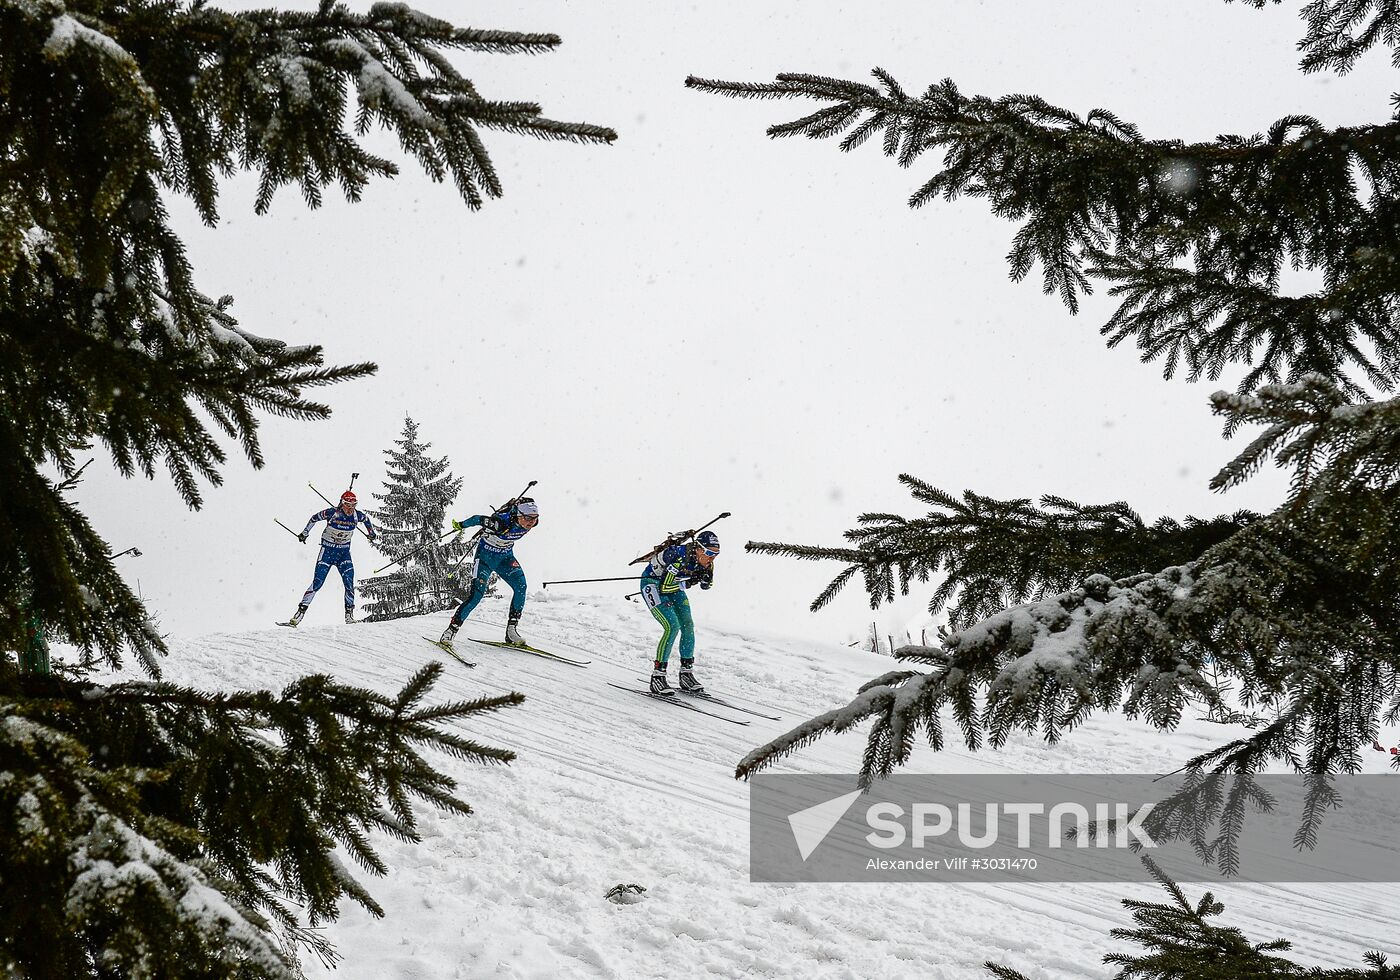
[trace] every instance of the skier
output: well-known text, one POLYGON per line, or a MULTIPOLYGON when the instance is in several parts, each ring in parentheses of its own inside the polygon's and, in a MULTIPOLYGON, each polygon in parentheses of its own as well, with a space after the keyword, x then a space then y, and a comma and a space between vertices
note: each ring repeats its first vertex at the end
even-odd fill
POLYGON ((526 645, 516 628, 526 601, 526 578, 513 553, 514 544, 538 524, 540 511, 532 498, 522 497, 509 503, 490 515, 477 515, 460 522, 452 520, 452 527, 457 530, 478 526, 482 528, 473 562, 472 582, 467 598, 459 605, 439 642, 450 646, 459 628, 485 595, 492 573, 496 574, 512 588, 512 598, 505 634, 505 643, 520 646, 526 645))
POLYGON ((357 497, 352 491, 347 490, 340 498, 339 506, 314 513, 297 539, 305 544, 314 525, 323 520, 327 525, 321 536, 320 550, 312 582, 302 597, 295 613, 286 625, 296 627, 302 619, 316 594, 323 584, 332 566, 337 568, 343 581, 345 590, 345 623, 352 623, 355 602, 354 587, 354 571, 350 548, 358 526, 362 524, 367 528, 368 539, 372 542, 376 539, 376 531, 368 515, 357 511, 357 497))
POLYGON ((652 614, 662 625, 663 633, 658 643, 650 683, 651 693, 661 695, 674 695, 667 681, 668 660, 678 631, 680 635, 680 657, 679 684, 681 692, 703 695, 706 691, 693 675, 695 639, 693 621, 686 589, 688 585, 697 585, 707 591, 713 584, 714 561, 720 551, 719 537, 712 531, 701 531, 690 544, 677 543, 660 549, 652 555, 641 577, 641 596, 652 614))

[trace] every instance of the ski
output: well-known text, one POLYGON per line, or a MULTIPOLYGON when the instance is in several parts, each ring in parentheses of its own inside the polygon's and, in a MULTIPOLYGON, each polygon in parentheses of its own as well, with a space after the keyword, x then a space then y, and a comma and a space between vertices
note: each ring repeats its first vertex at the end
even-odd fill
MULTIPOLYGON (((492 626, 503 630, 506 624, 502 622, 497 622, 483 618, 478 620, 476 619, 470 621, 483 625, 492 626)), ((586 648, 564 641, 555 639, 548 642, 561 644, 582 652, 591 652, 586 648)), ((582 661, 588 663, 592 661, 582 661)), ((559 656, 557 653, 552 655, 559 656)))
POLYGON ((423 639, 447 653, 465 666, 471 668, 475 668, 476 664, 465 659, 453 649, 451 645, 435 639, 424 636, 423 639))
POLYGON ((655 694, 649 691, 608 681, 610 686, 658 701, 674 705, 684 709, 693 711, 726 721, 737 725, 746 726, 751 723, 746 720, 735 719, 716 712, 707 711, 695 705, 679 699, 675 697, 655 694))
POLYGON ((297 628, 298 624, 291 622, 276 622, 275 625, 292 628, 297 628))
MULTIPOLYGON (((707 693, 701 694, 686 691, 681 688, 671 688, 679 694, 704 700, 742 712, 750 714, 769 720, 781 721, 781 716, 767 714, 726 700, 707 693)), ((638 677, 639 682, 647 683, 647 678, 638 677)))
POLYGON ((482 640, 473 638, 467 638, 474 642, 496 647, 528 653, 549 659, 580 667, 587 667, 592 661, 577 660, 526 645, 511 644, 501 641, 482 640))

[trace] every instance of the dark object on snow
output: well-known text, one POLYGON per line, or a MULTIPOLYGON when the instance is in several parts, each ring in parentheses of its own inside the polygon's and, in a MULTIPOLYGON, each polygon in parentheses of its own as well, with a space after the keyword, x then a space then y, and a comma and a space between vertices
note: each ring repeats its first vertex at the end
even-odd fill
POLYGON ((605 898, 617 904, 635 904, 644 900, 643 894, 646 890, 645 886, 638 884, 625 884, 619 883, 605 893, 605 898))

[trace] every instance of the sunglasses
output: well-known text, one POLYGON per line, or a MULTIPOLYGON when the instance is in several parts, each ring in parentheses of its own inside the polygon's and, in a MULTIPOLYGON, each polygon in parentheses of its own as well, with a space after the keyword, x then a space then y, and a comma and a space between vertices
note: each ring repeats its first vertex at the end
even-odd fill
POLYGON ((700 550, 702 552, 706 555, 711 557, 715 557, 720 553, 718 549, 712 550, 707 548, 701 547, 700 550))
POLYGON ((538 523, 539 519, 538 515, 520 514, 517 519, 522 524, 528 523, 533 524, 538 523))

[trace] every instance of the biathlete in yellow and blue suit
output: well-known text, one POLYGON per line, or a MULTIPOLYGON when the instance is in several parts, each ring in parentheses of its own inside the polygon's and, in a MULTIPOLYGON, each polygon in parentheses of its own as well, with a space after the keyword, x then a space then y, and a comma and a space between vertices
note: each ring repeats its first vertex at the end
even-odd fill
POLYGON ((686 589, 695 584, 705 591, 713 585, 714 561, 720 551, 719 537, 712 531, 701 531, 691 543, 670 545, 653 555, 640 578, 642 599, 663 628, 662 635, 658 643, 650 683, 651 693, 663 695, 674 694, 667 681, 668 660, 677 636, 680 640, 679 687, 684 692, 703 694, 705 689, 694 677, 695 640, 694 625, 686 589))

